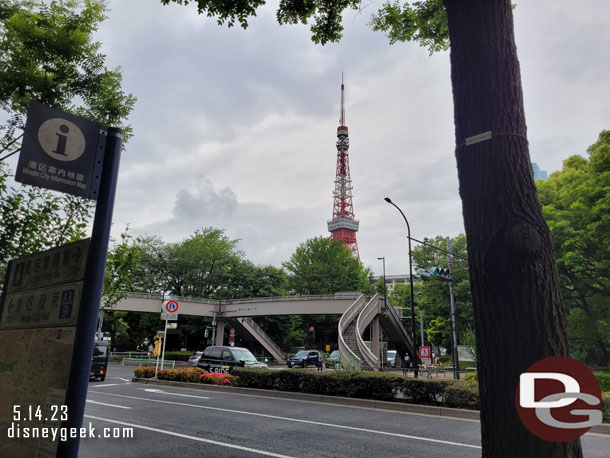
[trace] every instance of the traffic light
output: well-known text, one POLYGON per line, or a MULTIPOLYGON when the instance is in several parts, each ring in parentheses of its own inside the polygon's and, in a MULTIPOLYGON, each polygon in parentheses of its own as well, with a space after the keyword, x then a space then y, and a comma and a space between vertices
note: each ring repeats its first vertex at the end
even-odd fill
POLYGON ((436 267, 438 268, 433 268, 431 274, 434 276, 436 276, 447 279, 450 279, 451 277, 449 269, 444 268, 440 268, 436 267))
POLYGON ((449 280, 451 277, 449 269, 445 268, 433 267, 435 268, 423 269, 417 269, 418 274, 423 277, 429 277, 434 276, 445 279, 449 280))

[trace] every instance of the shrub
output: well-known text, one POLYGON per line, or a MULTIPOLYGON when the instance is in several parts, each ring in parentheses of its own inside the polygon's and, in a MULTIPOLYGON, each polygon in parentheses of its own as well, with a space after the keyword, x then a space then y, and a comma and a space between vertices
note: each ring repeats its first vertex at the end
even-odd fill
POLYGON ((433 405, 442 405, 445 391, 452 381, 419 379, 413 379, 389 373, 370 372, 366 371, 358 373, 340 371, 324 373, 309 371, 276 371, 236 368, 232 373, 237 376, 239 386, 316 394, 339 396, 390 401, 397 400, 411 403, 433 405))
POLYGON ((599 383, 602 392, 610 392, 610 373, 604 372, 600 373, 596 373, 595 376, 597 379, 599 383))
POLYGON ((155 367, 150 367, 140 366, 135 369, 134 368, 134 373, 135 377, 140 378, 153 378, 155 375, 155 367))
POLYGON ((602 409, 603 421, 607 423, 610 423, 610 392, 603 392, 602 395, 602 409))
POLYGON ((195 352, 193 351, 172 351, 170 352, 165 352, 164 358, 167 360, 186 361, 188 361, 189 357, 195 352))
POLYGON ((478 382, 478 375, 476 372, 473 372, 466 374, 463 380, 471 381, 475 381, 478 382))
POLYGON ((203 372, 200 376, 200 382, 205 384, 228 385, 234 385, 236 382, 236 377, 232 375, 227 374, 223 374, 211 372, 203 372))
POLYGON ((473 380, 463 379, 465 380, 456 381, 446 388, 443 405, 447 407, 478 410, 480 406, 478 384, 473 380))

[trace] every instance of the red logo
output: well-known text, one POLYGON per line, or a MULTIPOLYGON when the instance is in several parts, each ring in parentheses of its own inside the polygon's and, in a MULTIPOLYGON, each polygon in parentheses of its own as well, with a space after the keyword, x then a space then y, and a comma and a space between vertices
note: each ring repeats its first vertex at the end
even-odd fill
POLYGON ((591 371, 583 364, 571 358, 565 357, 549 357, 534 363, 520 377, 519 385, 516 392, 516 406, 518 414, 525 427, 533 434, 544 440, 554 442, 565 442, 576 439, 584 434, 593 426, 602 422, 601 403, 601 391, 597 380, 591 371))

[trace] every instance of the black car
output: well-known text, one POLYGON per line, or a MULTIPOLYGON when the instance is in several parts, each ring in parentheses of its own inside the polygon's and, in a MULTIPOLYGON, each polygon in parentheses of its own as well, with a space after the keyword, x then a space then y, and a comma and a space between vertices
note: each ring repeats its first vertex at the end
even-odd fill
POLYGON ((99 377, 101 381, 105 380, 109 356, 108 351, 108 341, 95 341, 90 372, 90 378, 94 378, 94 379, 99 377))
POLYGON ((309 366, 317 367, 318 362, 319 352, 315 350, 301 350, 294 355, 288 358, 287 363, 288 367, 290 368, 298 366, 305 368, 309 366))
POLYGON ((231 373, 234 367, 261 368, 268 368, 268 364, 258 362, 254 356, 248 349, 240 347, 222 346, 211 346, 206 348, 199 360, 198 367, 210 372, 223 373, 231 373))

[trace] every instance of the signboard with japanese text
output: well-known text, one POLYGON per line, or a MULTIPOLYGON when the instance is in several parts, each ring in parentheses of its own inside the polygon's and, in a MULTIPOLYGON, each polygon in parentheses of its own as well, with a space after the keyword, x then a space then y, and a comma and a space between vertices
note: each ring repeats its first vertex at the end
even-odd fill
POLYGON ((47 288, 19 292, 7 295, 0 323, 0 329, 7 329, 60 326, 76 326, 83 282, 70 283, 47 288))
POLYGON ((82 280, 84 276, 90 239, 85 239, 67 244, 60 247, 26 256, 19 259, 13 260, 8 284, 7 293, 11 293, 82 280))
POLYGON ((26 124, 15 179, 19 182, 96 200, 98 195, 103 159, 107 136, 107 127, 35 102, 31 102, 28 111, 26 124))
MULTIPOLYGON (((0 391, 5 402, 0 401, 0 434, 4 437, 14 418, 13 406, 39 406, 46 412, 46 406, 65 404, 66 392, 74 346, 74 342, 90 241, 85 239, 53 249, 12 260, 9 265, 5 280, 3 295, 0 301, 0 391)), ((49 439, 41 438, 33 441, 0 441, 0 456, 26 456, 55 457, 58 443, 49 439)), ((44 426, 60 427, 61 421, 46 424, 50 416, 45 416, 44 426)))

